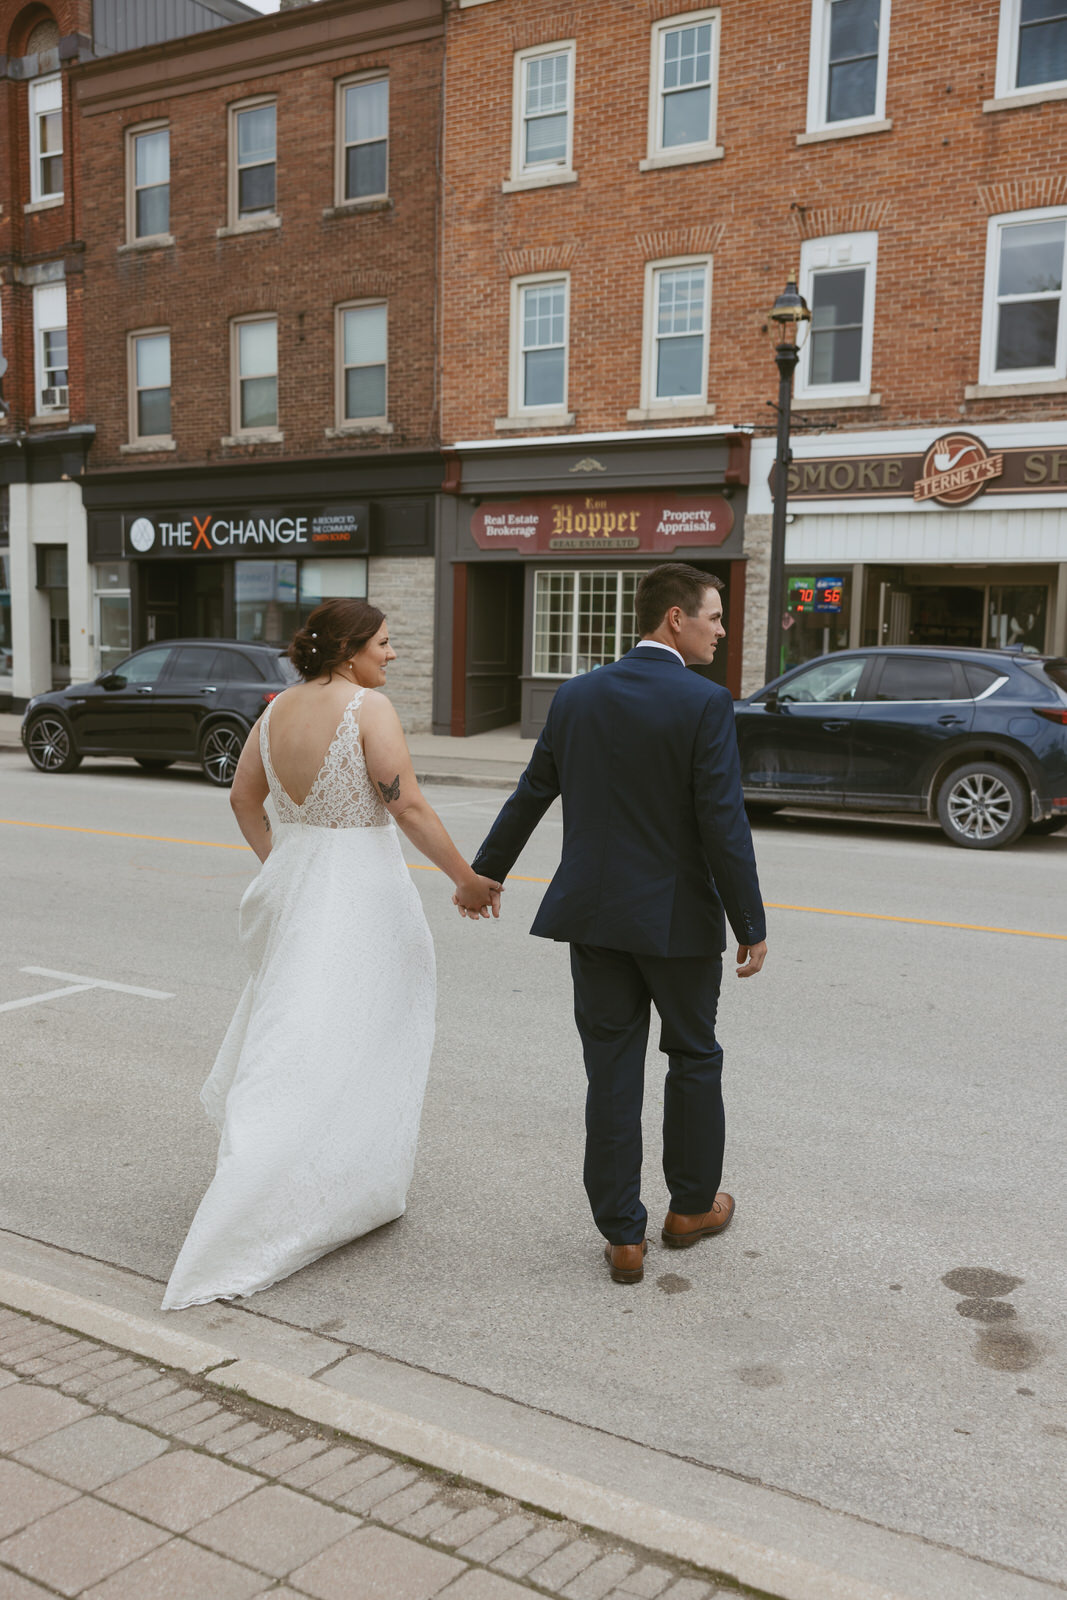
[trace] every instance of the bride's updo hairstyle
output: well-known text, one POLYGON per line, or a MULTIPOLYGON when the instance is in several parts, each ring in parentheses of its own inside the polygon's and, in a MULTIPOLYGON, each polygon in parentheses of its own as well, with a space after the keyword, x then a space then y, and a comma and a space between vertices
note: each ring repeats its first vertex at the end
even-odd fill
POLYGON ((294 635, 288 650, 289 658, 305 681, 331 675, 375 637, 386 618, 381 610, 362 599, 335 598, 324 601, 310 614, 305 625, 294 635))

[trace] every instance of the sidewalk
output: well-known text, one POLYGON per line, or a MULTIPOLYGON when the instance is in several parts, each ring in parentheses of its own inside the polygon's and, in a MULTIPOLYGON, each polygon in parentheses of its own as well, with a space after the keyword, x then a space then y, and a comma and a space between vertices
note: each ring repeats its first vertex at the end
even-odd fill
MULTIPOLYGON (((519 737, 518 724, 466 739, 424 733, 411 735, 408 741, 418 781, 505 788, 512 788, 524 770, 536 741, 519 737)), ((21 748, 20 736, 21 714, 0 713, 0 748, 21 748)))
POLYGON ((210 1383, 13 1311, 0 1309, 0 1600, 38 1600, 43 1595, 91 1596, 93 1600, 247 1600, 267 1593, 288 1600, 518 1600, 535 1593, 567 1600, 706 1600, 741 1592, 683 1566, 599 1535, 297 1418, 219 1391, 210 1383))

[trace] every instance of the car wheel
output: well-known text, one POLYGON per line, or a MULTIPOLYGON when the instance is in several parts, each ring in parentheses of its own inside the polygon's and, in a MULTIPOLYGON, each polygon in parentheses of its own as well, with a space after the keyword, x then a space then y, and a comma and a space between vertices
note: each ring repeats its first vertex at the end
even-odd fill
POLYGON ((1067 826, 1067 814, 1062 814, 1049 817, 1029 824, 1026 830, 1028 834, 1040 836, 1047 836, 1059 831, 1067 826))
POLYGON ((1026 828, 1030 813, 1029 797, 1023 784, 1013 771, 999 763, 982 761, 959 767, 947 776, 938 794, 937 813, 942 830, 953 844, 972 849, 995 849, 1014 842, 1026 828))
POLYGON ((135 758, 137 764, 144 770, 150 772, 158 772, 166 769, 173 765, 173 760, 164 758, 135 758))
POLYGON ((236 724, 220 722, 213 725, 203 738, 200 748, 200 762, 202 770, 209 780, 218 786, 227 788, 231 786, 246 737, 244 730, 236 724))
POLYGON ((27 732, 26 749, 32 764, 40 771, 51 773, 67 773, 73 771, 80 765, 82 758, 75 749, 70 729, 65 720, 56 714, 44 713, 33 720, 27 732))

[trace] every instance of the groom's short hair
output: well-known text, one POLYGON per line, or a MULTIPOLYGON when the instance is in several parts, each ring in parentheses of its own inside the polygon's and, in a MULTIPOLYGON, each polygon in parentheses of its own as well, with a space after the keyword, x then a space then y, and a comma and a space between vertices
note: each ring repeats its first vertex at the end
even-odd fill
POLYGON ((652 633, 659 627, 669 609, 678 605, 689 616, 695 616, 699 611, 707 588, 724 589, 723 582, 715 575, 680 562, 662 564, 646 573, 639 584, 635 595, 635 608, 638 630, 641 635, 652 633))

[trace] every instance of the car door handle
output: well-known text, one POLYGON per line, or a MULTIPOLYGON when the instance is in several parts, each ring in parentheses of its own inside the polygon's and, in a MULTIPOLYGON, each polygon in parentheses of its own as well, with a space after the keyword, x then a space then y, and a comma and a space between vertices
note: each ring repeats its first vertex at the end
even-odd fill
POLYGON ((209 694, 217 693, 217 687, 213 686, 204 686, 201 691, 202 693, 209 694))
POLYGON ((136 691, 137 694, 142 695, 151 695, 154 690, 150 687, 139 687, 136 691))
POLYGON ((823 730, 834 733, 846 730, 850 725, 847 719, 824 721, 822 725, 823 730))
POLYGON ((938 724, 942 726, 963 726, 965 723, 965 719, 953 714, 941 715, 937 720, 938 724))

